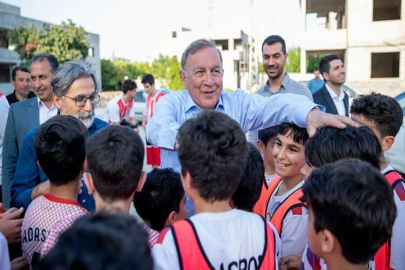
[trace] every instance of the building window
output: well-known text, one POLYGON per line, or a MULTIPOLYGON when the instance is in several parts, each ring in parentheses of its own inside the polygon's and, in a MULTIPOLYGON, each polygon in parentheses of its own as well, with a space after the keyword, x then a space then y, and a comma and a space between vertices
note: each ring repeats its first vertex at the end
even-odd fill
POLYGON ((177 32, 175 31, 172 32, 172 38, 174 38, 172 39, 177 38, 177 32))
POLYGON ((373 21, 398 20, 401 19, 401 0, 373 0, 373 21))
POLYGON ((371 78, 394 78, 399 77, 399 65, 400 53, 398 52, 394 52, 392 53, 372 53, 371 56, 371 78))
POLYGON ((9 83, 11 78, 11 65, 9 64, 0 64, 0 83, 9 83))
POLYGON ((228 51, 229 49, 228 40, 216 40, 214 41, 215 43, 217 48, 222 51, 228 51))
POLYGON ((9 46, 8 38, 7 33, 7 29, 0 29, 0 48, 6 48, 6 50, 9 46))
POLYGON ((88 57, 93 58, 94 58, 94 47, 89 47, 88 52, 88 57))

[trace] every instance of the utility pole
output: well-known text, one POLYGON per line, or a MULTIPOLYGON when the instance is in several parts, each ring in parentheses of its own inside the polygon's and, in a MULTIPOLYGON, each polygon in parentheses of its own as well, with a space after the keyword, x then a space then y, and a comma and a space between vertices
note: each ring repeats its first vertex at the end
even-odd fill
POLYGON ((248 74, 248 80, 246 90, 250 92, 250 93, 254 93, 258 88, 259 80, 259 71, 258 56, 259 58, 258 48, 256 40, 257 34, 257 6, 255 0, 250 0, 250 6, 251 12, 250 10, 251 22, 251 30, 248 39, 249 40, 248 44, 249 48, 248 53, 249 53, 248 74))

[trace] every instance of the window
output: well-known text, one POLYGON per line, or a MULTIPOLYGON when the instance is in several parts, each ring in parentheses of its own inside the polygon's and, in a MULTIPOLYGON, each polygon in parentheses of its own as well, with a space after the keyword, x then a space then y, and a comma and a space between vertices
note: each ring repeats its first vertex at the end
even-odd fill
POLYGON ((401 0, 373 0, 373 21, 395 20, 397 20, 401 19, 401 0))
POLYGON ((220 50, 225 51, 229 50, 228 40, 215 40, 216 47, 220 50))
POLYGON ((93 58, 94 58, 94 48, 93 47, 89 47, 88 52, 88 57, 93 58))
POLYGON ((9 83, 11 78, 11 68, 10 64, 0 64, 0 83, 9 83))
POLYGON ((393 52, 391 53, 372 53, 371 56, 371 78, 382 78, 399 77, 399 61, 400 53, 398 52, 393 52))
POLYGON ((172 38, 174 38, 172 39, 177 38, 177 32, 175 31, 172 32, 172 38))
POLYGON ((0 48, 5 48, 7 49, 9 45, 7 34, 7 30, 5 29, 0 29, 0 48))

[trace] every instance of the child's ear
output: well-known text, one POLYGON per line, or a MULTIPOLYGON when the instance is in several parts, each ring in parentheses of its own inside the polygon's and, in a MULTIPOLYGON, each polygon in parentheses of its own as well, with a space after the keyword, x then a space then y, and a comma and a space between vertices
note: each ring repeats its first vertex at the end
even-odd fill
POLYGON ((261 153, 263 153, 265 149, 265 147, 264 143, 260 140, 258 140, 257 143, 257 147, 261 153))
POLYGON ((185 191, 188 190, 192 189, 193 187, 192 178, 189 172, 188 171, 183 175, 182 173, 181 180, 182 178, 183 187, 185 191))
POLYGON ((145 183, 147 175, 146 174, 144 171, 142 171, 138 184, 136 188, 136 192, 140 192, 142 189, 145 183))
POLYGON ((37 163, 36 161, 38 167, 41 169, 42 169, 38 160, 37 159, 37 163))
POLYGON ((321 244, 321 248, 322 252, 326 253, 330 253, 336 248, 335 244, 336 245, 335 239, 332 233, 328 230, 323 230, 318 233, 318 237, 320 237, 321 244))
POLYGON ((83 163, 81 170, 83 172, 85 172, 87 169, 87 158, 86 158, 83 163))
POLYGON ((169 225, 171 225, 177 221, 177 213, 174 211, 170 212, 170 213, 167 219, 166 226, 169 225))
POLYGON ((386 151, 390 150, 393 144, 394 144, 395 138, 394 136, 386 136, 381 139, 382 150, 383 152, 386 151))
POLYGON ((83 175, 83 179, 86 185, 88 190, 88 194, 90 195, 95 193, 95 189, 93 180, 91 174, 88 172, 84 172, 83 175))

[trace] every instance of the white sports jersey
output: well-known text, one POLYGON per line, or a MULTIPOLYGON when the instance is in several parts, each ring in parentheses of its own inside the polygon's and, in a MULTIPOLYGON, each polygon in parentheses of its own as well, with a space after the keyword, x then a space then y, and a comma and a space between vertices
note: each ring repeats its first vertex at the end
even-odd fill
POLYGON ((144 110, 143 115, 147 117, 147 121, 148 121, 152 118, 156 103, 158 100, 160 98, 165 94, 161 92, 157 92, 156 96, 155 97, 151 97, 149 94, 146 101, 146 105, 144 110))
MULTIPOLYGON (((308 242, 306 230, 308 219, 308 209, 304 207, 299 208, 303 211, 290 210, 287 214, 284 219, 282 228, 281 233, 281 257, 284 257, 290 255, 302 256, 305 246, 308 242)), ((283 181, 280 181, 279 185, 275 189, 270 199, 268 204, 267 209, 266 219, 270 222, 271 217, 274 213, 278 206, 290 195, 304 184, 304 181, 302 181, 296 186, 284 195, 280 196, 275 196, 281 185, 283 181)))
POLYGON ((270 183, 270 182, 277 177, 279 176, 276 174, 271 175, 265 174, 265 176, 266 182, 268 187, 270 183))
POLYGON ((122 98, 122 95, 118 95, 109 101, 106 107, 104 115, 104 120, 110 124, 116 122, 121 123, 123 119, 125 119, 135 117, 135 111, 134 100, 132 99, 127 103, 126 104, 122 98))
MULTIPOLYGON (((259 215, 235 209, 226 212, 216 213, 202 213, 194 215, 190 218, 194 225, 203 250, 206 254, 208 259, 215 269, 222 269, 221 264, 224 269, 228 269, 229 264, 245 259, 248 261, 253 259, 258 260, 258 256, 263 254, 265 232, 264 231, 263 220, 259 215)), ((152 250, 152 254, 155 264, 154 269, 180 269, 177 252, 172 234, 170 232, 165 234, 162 244, 157 243, 152 250)), ((280 242, 277 231, 270 223, 270 225, 275 234, 276 239, 275 243, 276 247, 276 253, 279 254, 280 246, 280 242)))
POLYGON ((61 220, 75 216, 79 216, 89 213, 86 209, 82 208, 78 202, 55 197, 49 194, 46 194, 37 198, 30 204, 27 210, 23 221, 21 230, 22 238, 22 250, 27 259, 30 264, 34 253, 41 253, 42 246, 55 223, 61 220))

